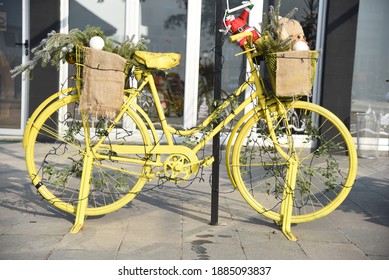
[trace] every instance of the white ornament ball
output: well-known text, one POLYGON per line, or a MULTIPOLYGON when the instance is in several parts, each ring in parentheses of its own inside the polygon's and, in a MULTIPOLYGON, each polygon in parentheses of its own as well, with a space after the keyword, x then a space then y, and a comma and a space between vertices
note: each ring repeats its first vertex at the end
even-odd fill
POLYGON ((103 39, 102 38, 98 36, 95 36, 91 38, 89 42, 90 47, 96 49, 102 50, 105 44, 103 39))
POLYGON ((304 42, 300 41, 297 41, 293 46, 293 50, 296 51, 305 51, 309 50, 309 46, 304 42))

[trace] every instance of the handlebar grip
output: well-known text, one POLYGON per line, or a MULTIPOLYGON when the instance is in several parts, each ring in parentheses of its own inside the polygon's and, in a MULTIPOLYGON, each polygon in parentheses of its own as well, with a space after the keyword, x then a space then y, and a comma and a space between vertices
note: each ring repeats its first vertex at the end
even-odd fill
POLYGON ((244 37, 249 37, 249 42, 253 41, 252 40, 252 33, 250 32, 242 32, 244 33, 240 33, 233 35, 230 36, 230 40, 233 44, 234 43, 239 39, 243 38, 244 37))

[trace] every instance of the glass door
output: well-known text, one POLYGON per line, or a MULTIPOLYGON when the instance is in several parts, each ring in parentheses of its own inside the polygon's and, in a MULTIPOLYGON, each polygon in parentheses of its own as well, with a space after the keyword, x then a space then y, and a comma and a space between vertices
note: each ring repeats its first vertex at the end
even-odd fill
POLYGON ((27 115, 27 101, 28 79, 20 76, 13 78, 11 77, 10 70, 16 66, 26 62, 29 56, 29 41, 27 29, 25 25, 28 12, 28 0, 0 0, 0 136, 15 136, 22 135, 26 121, 27 115))

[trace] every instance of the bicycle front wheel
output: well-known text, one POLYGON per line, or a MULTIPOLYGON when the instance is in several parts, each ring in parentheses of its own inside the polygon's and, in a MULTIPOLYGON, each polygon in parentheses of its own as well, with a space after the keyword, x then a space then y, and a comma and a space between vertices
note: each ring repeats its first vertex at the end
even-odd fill
POLYGON ((40 113, 39 117, 34 122, 29 134, 28 142, 26 146, 26 162, 29 175, 33 183, 43 197, 56 207, 64 211, 75 214, 80 199, 88 199, 88 204, 85 214, 89 216, 106 214, 122 207, 133 199, 140 191, 147 180, 145 175, 151 169, 145 163, 147 155, 119 155, 113 150, 108 149, 114 144, 132 144, 136 142, 140 145, 151 145, 151 139, 147 129, 141 118, 132 109, 128 109, 121 120, 112 127, 112 121, 105 118, 88 118, 88 126, 84 124, 78 108, 79 104, 79 98, 77 94, 70 94, 54 102, 40 113), (102 144, 107 148, 92 160, 90 173, 92 178, 85 183, 82 179, 84 158, 86 154, 86 143, 90 143, 91 148, 103 138, 102 144), (90 185, 90 190, 86 197, 80 198, 79 195, 82 182, 90 185), (125 161, 120 160, 118 156, 125 156, 125 161), (88 132, 84 131, 84 127, 88 127, 88 132))
POLYGON ((286 114, 280 114, 279 105, 272 105, 269 109, 273 127, 277 140, 275 144, 270 138, 268 126, 264 120, 264 111, 259 111, 250 118, 242 128, 238 136, 233 149, 231 167, 234 180, 240 192, 250 206, 263 215, 277 222, 282 222, 281 207, 286 194, 292 190, 293 204, 291 223, 300 223, 312 221, 321 218, 336 209, 344 200, 350 191, 356 177, 357 157, 353 140, 347 128, 334 114, 322 107, 308 102, 300 101, 284 103, 286 114), (288 182, 287 172, 289 167, 291 157, 299 165, 293 183, 288 182))

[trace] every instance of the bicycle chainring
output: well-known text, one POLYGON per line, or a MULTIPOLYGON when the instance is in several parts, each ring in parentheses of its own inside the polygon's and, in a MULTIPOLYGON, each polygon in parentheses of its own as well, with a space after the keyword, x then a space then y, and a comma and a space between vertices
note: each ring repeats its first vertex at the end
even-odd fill
POLYGON ((171 155, 165 160, 164 165, 165 174, 170 180, 177 181, 184 181, 189 179, 191 175, 197 173, 197 172, 199 168, 199 164, 191 162, 191 161, 187 156, 179 154, 175 154, 171 155))

